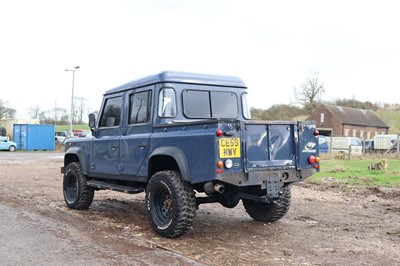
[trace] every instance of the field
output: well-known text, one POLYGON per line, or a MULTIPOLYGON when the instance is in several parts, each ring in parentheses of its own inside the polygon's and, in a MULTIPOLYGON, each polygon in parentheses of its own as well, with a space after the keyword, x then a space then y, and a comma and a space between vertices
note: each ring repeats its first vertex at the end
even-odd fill
POLYGON ((328 179, 345 184, 356 184, 370 186, 396 186, 400 185, 400 160, 392 159, 388 159, 388 166, 387 170, 369 170, 368 167, 372 164, 378 163, 381 159, 362 159, 358 160, 321 160, 321 171, 310 178, 309 181, 315 183, 326 181, 328 179))
POLYGON ((398 134, 400 131, 400 118, 399 111, 390 111, 384 110, 386 111, 378 111, 377 110, 376 115, 389 126, 389 134, 398 134))
MULTIPOLYGON (((70 127, 70 125, 56 125, 55 131, 68 131, 70 127)), ((73 125, 72 128, 73 130, 78 129, 80 129, 89 130, 89 126, 86 124, 81 124, 79 125, 73 125)))

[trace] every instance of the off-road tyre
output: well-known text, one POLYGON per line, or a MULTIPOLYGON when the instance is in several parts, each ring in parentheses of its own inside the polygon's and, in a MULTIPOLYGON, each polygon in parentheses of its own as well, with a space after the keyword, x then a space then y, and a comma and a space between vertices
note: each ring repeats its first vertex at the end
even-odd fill
POLYGON ((290 204, 291 200, 291 190, 289 186, 285 186, 287 187, 282 188, 282 194, 279 199, 271 203, 264 203, 258 202, 251 200, 246 199, 242 199, 243 204, 246 211, 254 220, 265 222, 273 222, 278 220, 285 216, 285 215, 289 209, 290 204))
POLYGON ((64 199, 68 207, 72 209, 88 209, 91 204, 93 200, 94 194, 94 189, 88 186, 87 185, 87 178, 82 172, 80 163, 75 162, 67 165, 64 175, 63 182, 63 189, 64 199))
POLYGON ((147 216, 151 225, 155 232, 164 237, 173 238, 185 234, 191 227, 195 218, 196 208, 196 201, 193 189, 190 184, 181 179, 180 174, 176 171, 160 171, 152 176, 146 188, 146 196, 145 200, 147 216))

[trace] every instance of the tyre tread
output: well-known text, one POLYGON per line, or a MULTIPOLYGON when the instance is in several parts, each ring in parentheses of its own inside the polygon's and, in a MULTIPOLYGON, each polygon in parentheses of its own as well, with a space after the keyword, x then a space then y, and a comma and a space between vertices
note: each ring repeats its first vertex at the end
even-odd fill
POLYGON ((291 201, 291 190, 289 186, 283 188, 283 193, 278 200, 271 203, 255 203, 254 201, 243 199, 243 204, 246 211, 249 215, 251 217, 255 220, 265 222, 274 222, 280 219, 285 216, 289 209, 291 201))

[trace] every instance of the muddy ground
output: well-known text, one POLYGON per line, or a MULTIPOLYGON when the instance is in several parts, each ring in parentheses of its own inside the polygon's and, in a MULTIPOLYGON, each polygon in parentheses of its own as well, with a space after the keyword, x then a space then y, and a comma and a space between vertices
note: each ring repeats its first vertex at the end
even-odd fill
POLYGON ((62 164, 62 153, 42 152, 0 152, 0 210, 2 214, 0 221, 0 265, 65 265, 78 263, 82 265, 203 265, 400 265, 400 188, 354 187, 344 187, 329 179, 322 185, 317 186, 306 182, 292 187, 292 202, 290 210, 284 218, 274 223, 262 223, 254 221, 247 215, 241 203, 235 209, 227 209, 217 204, 206 204, 199 207, 193 229, 185 236, 175 239, 163 239, 153 232, 145 216, 144 194, 130 195, 108 191, 96 191, 93 204, 88 211, 69 210, 64 203, 62 193, 62 176, 59 169, 62 164))

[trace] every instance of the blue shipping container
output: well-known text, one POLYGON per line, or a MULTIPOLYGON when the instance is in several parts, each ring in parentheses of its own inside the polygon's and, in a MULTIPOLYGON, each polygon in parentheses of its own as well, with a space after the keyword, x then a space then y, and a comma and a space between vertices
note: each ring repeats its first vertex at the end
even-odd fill
POLYGON ((14 124, 13 131, 14 141, 17 145, 17 150, 55 150, 55 126, 53 125, 24 124, 14 124))

